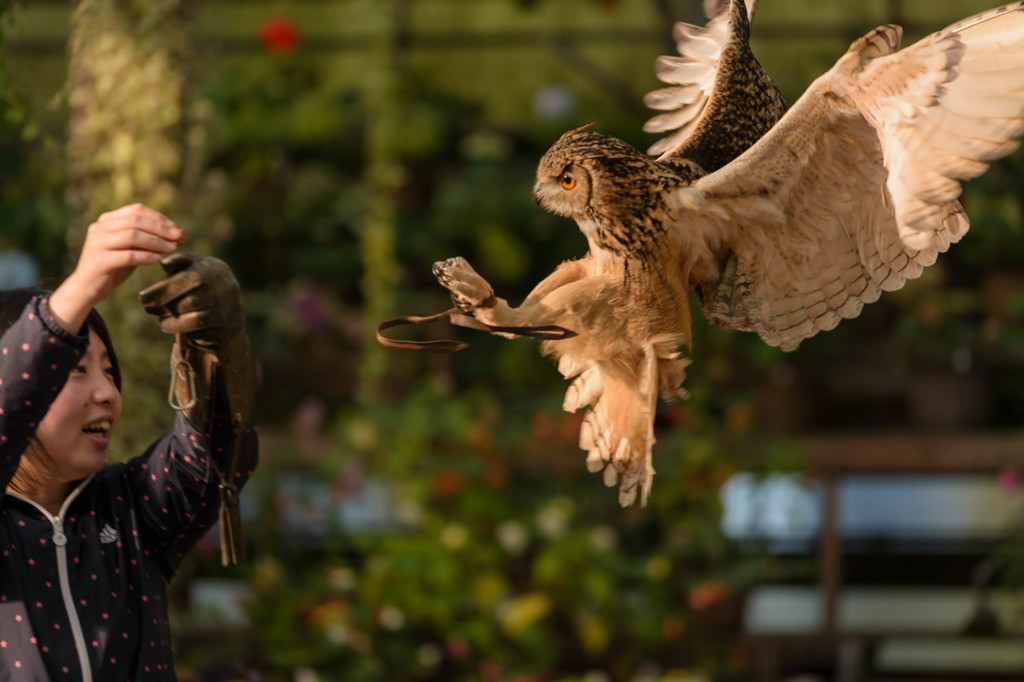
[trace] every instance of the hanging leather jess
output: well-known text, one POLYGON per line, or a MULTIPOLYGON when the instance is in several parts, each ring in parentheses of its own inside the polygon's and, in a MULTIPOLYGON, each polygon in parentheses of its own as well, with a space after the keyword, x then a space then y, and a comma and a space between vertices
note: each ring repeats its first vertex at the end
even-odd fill
MULTIPOLYGON (((226 471, 222 471, 211 458, 210 462, 219 480, 218 484, 220 501, 218 523, 220 535, 222 566, 235 566, 245 559, 245 548, 242 534, 239 504, 238 488, 233 482, 236 477, 244 426, 241 413, 230 415, 217 414, 217 392, 223 389, 219 362, 213 361, 210 365, 211 376, 208 424, 212 425, 215 418, 230 418, 232 426, 233 442, 232 454, 226 471)), ((192 408, 197 402, 195 372, 191 364, 184 357, 180 357, 171 366, 171 386, 168 397, 168 403, 174 410, 183 411, 192 408), (180 403, 174 392, 175 380, 179 366, 187 372, 189 396, 185 403, 180 403)))

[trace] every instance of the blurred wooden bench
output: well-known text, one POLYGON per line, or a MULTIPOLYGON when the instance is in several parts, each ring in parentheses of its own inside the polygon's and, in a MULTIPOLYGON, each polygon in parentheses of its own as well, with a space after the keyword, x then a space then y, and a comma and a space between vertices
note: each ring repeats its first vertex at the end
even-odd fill
MULTIPOLYGON (((822 658, 822 667, 835 682, 898 680, 1024 680, 1024 593, 994 592, 989 595, 990 605, 1003 627, 997 635, 982 638, 964 635, 964 628, 978 607, 978 592, 968 583, 952 586, 913 586, 847 585, 844 580, 844 551, 849 540, 840 529, 840 498, 843 480, 852 476, 963 475, 996 477, 1007 465, 1024 469, 1024 432, 920 435, 915 434, 841 435, 804 441, 810 455, 809 472, 819 487, 820 520, 817 533, 817 584, 808 585, 764 585, 753 589, 746 598, 743 634, 752 651, 752 677, 757 680, 784 680, 787 660, 822 658)), ((938 565, 944 560, 941 548, 933 554, 938 565)))
POLYGON ((962 632, 976 610, 976 594, 972 588, 846 587, 837 594, 832 632, 825 631, 822 591, 816 586, 785 586, 769 585, 754 589, 747 597, 744 616, 745 635, 753 649, 757 679, 782 679, 785 653, 808 656, 827 651, 836 680, 889 679, 914 679, 917 674, 929 679, 1024 679, 1024 620, 1019 616, 1024 606, 1024 591, 993 591, 987 601, 1004 626, 998 636, 966 636, 962 632))

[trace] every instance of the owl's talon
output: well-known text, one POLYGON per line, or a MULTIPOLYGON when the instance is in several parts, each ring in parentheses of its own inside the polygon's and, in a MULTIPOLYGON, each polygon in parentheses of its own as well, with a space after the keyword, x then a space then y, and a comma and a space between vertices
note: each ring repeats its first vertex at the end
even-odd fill
POLYGON ((476 273, 463 257, 455 257, 442 261, 435 262, 432 268, 432 272, 442 286, 450 291, 453 303, 464 312, 483 307, 492 307, 496 301, 492 288, 486 281, 476 273))

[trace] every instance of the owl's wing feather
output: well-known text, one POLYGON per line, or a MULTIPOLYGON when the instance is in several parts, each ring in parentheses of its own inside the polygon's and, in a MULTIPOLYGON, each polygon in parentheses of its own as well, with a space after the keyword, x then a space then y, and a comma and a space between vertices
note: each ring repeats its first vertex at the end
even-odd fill
POLYGON ((670 86, 650 92, 644 100, 648 108, 664 112, 649 119, 643 127, 646 132, 669 134, 651 146, 647 152, 662 159, 684 158, 697 163, 707 172, 716 170, 736 157, 774 124, 785 110, 785 103, 774 84, 749 50, 749 19, 753 14, 757 0, 706 0, 704 10, 710 21, 704 28, 679 21, 673 31, 679 55, 659 57, 654 67, 657 77, 670 86))
POLYGON ((667 112, 653 117, 644 124, 644 131, 655 133, 673 132, 649 148, 649 154, 656 155, 674 149, 689 135, 710 101, 720 63, 734 33, 748 29, 755 2, 750 2, 738 18, 733 18, 732 0, 709 0, 704 7, 709 23, 703 27, 678 21, 672 29, 679 56, 660 56, 655 63, 655 75, 668 86, 648 93, 643 100, 650 109, 667 112))
POLYGON ((680 247, 692 256, 684 267, 710 321, 728 328, 755 331, 769 344, 794 349, 801 340, 859 314, 863 305, 915 278, 968 229, 968 220, 957 200, 961 181, 982 174, 990 161, 1011 152, 1024 129, 1024 69, 1007 68, 1024 60, 1024 3, 1016 3, 967 19, 899 51, 900 27, 884 26, 859 39, 831 70, 818 79, 769 133, 729 165, 676 192, 680 247))

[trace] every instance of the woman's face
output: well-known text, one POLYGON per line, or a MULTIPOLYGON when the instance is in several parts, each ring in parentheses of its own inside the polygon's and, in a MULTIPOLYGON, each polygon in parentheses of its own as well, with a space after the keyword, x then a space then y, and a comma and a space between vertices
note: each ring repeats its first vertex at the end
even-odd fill
POLYGON ((52 461, 47 466, 53 476, 64 482, 79 480, 102 469, 106 462, 106 454, 113 427, 121 413, 122 401, 114 380, 110 358, 105 346, 96 333, 90 330, 88 350, 70 374, 68 380, 52 404, 36 430, 36 438, 52 461))

